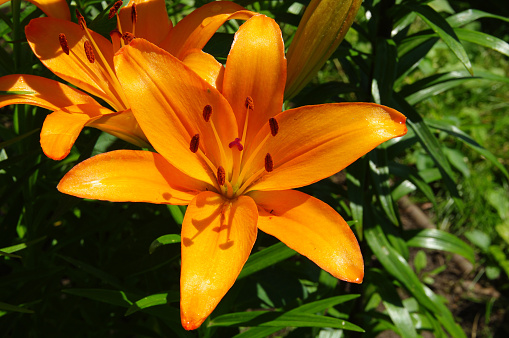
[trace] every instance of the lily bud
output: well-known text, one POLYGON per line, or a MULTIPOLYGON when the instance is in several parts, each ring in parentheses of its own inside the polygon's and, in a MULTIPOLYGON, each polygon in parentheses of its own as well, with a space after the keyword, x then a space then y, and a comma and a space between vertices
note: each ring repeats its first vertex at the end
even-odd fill
POLYGON ((288 64, 287 71, 287 78, 285 94, 285 100, 294 96, 311 80, 336 49, 345 36, 347 31, 351 26, 363 0, 312 0, 306 9, 289 48, 287 55, 288 64))

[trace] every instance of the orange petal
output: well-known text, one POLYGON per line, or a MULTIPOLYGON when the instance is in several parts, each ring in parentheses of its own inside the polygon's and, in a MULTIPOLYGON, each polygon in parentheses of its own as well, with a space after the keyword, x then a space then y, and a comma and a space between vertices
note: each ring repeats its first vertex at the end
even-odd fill
POLYGON ((255 136, 260 127, 266 123, 269 118, 281 112, 283 101, 283 95, 286 76, 286 60, 284 56, 284 45, 279 27, 275 21, 263 15, 259 15, 252 18, 242 25, 237 32, 230 52, 227 59, 223 85, 223 94, 230 103, 236 116, 239 127, 239 134, 242 135, 246 111, 245 102, 248 95, 253 99, 254 111, 249 114, 248 122, 247 143, 255 136))
MULTIPOLYGON (((88 61, 84 48, 84 44, 87 39, 80 27, 76 24, 68 21, 51 18, 38 18, 30 21, 25 30, 28 42, 35 54, 43 64, 59 77, 84 90, 103 99, 118 111, 126 109, 121 102, 121 96, 110 82, 105 65, 101 62, 98 51, 94 50, 96 57, 94 64, 88 61), (65 34, 70 51, 69 56, 62 51, 59 39, 60 32, 65 34)), ((107 62, 107 67, 113 69, 113 52, 111 43, 105 38, 98 34, 90 31, 102 54, 107 62)))
MULTIPOLYGON (((369 103, 339 103, 303 107, 285 111, 275 117, 279 125, 279 133, 274 137, 270 136, 263 148, 253 160, 252 172, 264 167, 265 156, 269 152, 273 160, 274 168, 272 172, 266 174, 248 190, 284 190, 308 185, 338 172, 383 142, 406 133, 405 116, 393 109, 375 104, 369 103)), ((267 123, 257 136, 254 144, 260 143, 270 131, 267 123)))
POLYGON ((361 283, 364 275, 364 265, 359 245, 351 229, 339 214, 333 209, 322 201, 301 192, 292 190, 287 191, 253 192, 249 194, 256 202, 259 209, 258 228, 267 233, 274 236, 299 253, 307 257, 335 277, 350 282, 361 283))
POLYGON ((188 52, 182 60, 184 64, 190 68, 196 73, 203 79, 209 83, 215 88, 221 92, 224 73, 224 66, 220 63, 211 55, 202 51, 197 49, 193 49, 188 52))
POLYGON ((133 33, 138 38, 143 38, 155 44, 159 44, 167 35, 172 28, 172 24, 168 17, 166 6, 164 0, 131 0, 129 4, 121 9, 120 10, 118 15, 119 25, 120 25, 119 30, 124 33, 127 32, 133 33), (133 2, 136 4, 137 19, 133 32, 133 27, 131 14, 133 2))
POLYGON ((98 104, 91 96, 59 82, 42 77, 30 75, 13 74, 5 76, 0 78, 0 91, 9 91, 28 92, 25 94, 18 94, 0 95, 0 107, 12 104, 28 104, 37 106, 52 110, 57 110, 63 107, 85 103, 98 104))
POLYGON ((188 206, 182 226, 181 302, 181 318, 183 327, 188 330, 196 329, 210 314, 235 281, 245 263, 248 258, 255 241, 257 231, 256 226, 258 215, 256 205, 250 197, 242 196, 235 200, 226 200, 220 195, 209 191, 200 193, 188 206))
POLYGON ((175 166, 192 177, 215 185, 217 168, 221 163, 220 148, 209 123, 203 119, 203 110, 206 105, 211 105, 213 110, 211 118, 217 129, 223 149, 227 149, 229 140, 235 139, 237 128, 235 118, 228 103, 218 91, 170 54, 143 39, 134 39, 130 45, 122 48, 115 57, 116 72, 127 96, 135 117, 154 148, 175 166), (196 133, 200 135, 200 149, 196 154, 190 151, 190 141, 196 133), (216 167, 212 169, 204 160, 202 150, 216 167))
POLYGON ((128 110, 103 116, 98 119, 92 121, 87 124, 89 127, 93 127, 99 129, 117 137, 128 142, 143 148, 147 148, 151 146, 136 120, 131 110, 128 110))
POLYGON ((86 124, 99 118, 104 114, 110 114, 114 112, 97 104, 84 104, 69 107, 65 107, 52 113, 47 116, 43 124, 40 137, 40 142, 44 153, 49 157, 55 160, 60 160, 66 157, 69 153, 75 141, 86 124))
POLYGON ((257 13, 246 10, 241 6, 229 1, 215 1, 202 6, 192 12, 183 19, 173 28, 165 39, 158 45, 180 59, 191 49, 202 49, 220 26, 230 19, 236 19, 247 20, 257 13))
POLYGON ((207 188, 174 168, 159 154, 147 151, 119 150, 94 156, 80 163, 70 170, 62 179, 57 187, 60 192, 83 198, 106 200, 116 202, 146 202, 160 204, 169 204, 186 205, 201 190, 207 188))
MULTIPOLYGON (((70 20, 71 18, 70 14, 69 7, 66 0, 27 0, 32 3, 42 10, 44 13, 50 17, 66 20, 70 20)), ((0 5, 1 4, 8 1, 0 1, 0 5)))

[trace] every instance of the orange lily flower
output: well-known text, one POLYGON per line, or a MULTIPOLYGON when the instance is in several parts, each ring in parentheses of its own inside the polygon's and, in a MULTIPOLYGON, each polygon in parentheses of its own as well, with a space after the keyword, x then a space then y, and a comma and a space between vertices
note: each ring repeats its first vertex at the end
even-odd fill
POLYGON ((0 90, 14 92, 0 97, 0 107, 11 104, 29 104, 39 106, 53 111, 45 120, 41 133, 41 145, 44 152, 50 158, 58 160, 67 156, 83 127, 95 127, 141 147, 149 147, 148 141, 132 114, 129 103, 116 75, 113 64, 113 55, 121 46, 130 42, 134 36, 145 39, 161 45, 177 55, 206 78, 211 76, 215 78, 221 69, 213 57, 200 51, 218 28, 226 21, 233 18, 246 20, 256 13, 245 10, 241 6, 228 2, 211 3, 198 9, 182 20, 173 28, 167 14, 164 0, 135 0, 116 14, 122 2, 118 0, 110 12, 110 17, 118 16, 118 29, 111 33, 111 42, 102 36, 88 29, 83 17, 78 12, 79 24, 55 18, 40 18, 32 20, 26 28, 27 39, 33 51, 45 66, 62 79, 105 101, 109 107, 104 107, 87 94, 56 81, 32 75, 10 75, 0 78, 0 90))
MULTIPOLYGON (((66 20, 70 20, 70 11, 66 0, 27 0, 36 6, 40 9, 47 15, 50 17, 58 18, 66 20)), ((10 0, 0 0, 0 5, 2 5, 10 0)))
POLYGON ((315 76, 318 71, 325 63, 336 49, 345 36, 348 30, 352 24, 363 0, 312 0, 306 9, 287 53, 288 61, 288 74, 285 93, 285 97, 289 99, 293 97, 315 76))
POLYGON ((384 141, 406 134, 405 117, 393 109, 370 103, 342 103, 300 107, 281 112, 286 76, 286 62, 281 32, 275 21, 263 15, 256 15, 239 28, 227 60, 220 92, 175 57, 147 41, 135 40, 115 55, 115 68, 135 116, 157 153, 146 151, 119 150, 98 155, 78 164, 65 175, 58 185, 59 191, 79 197, 115 201, 128 201, 188 205, 181 231, 181 318, 184 329, 196 329, 206 319, 233 284, 249 256, 259 229, 276 237, 339 279, 356 283, 363 282, 363 260, 357 240, 348 225, 334 209, 314 197, 292 189, 311 184, 336 173, 384 141))

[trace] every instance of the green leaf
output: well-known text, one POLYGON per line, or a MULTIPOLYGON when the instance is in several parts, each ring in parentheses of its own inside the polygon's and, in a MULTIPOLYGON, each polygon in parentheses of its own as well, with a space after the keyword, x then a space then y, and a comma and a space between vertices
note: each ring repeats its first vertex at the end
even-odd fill
POLYGON ((133 294, 129 294, 119 290, 97 289, 65 289, 61 291, 68 294, 69 294, 88 298, 94 300, 106 303, 113 305, 125 307, 130 307, 133 303, 128 299, 134 299, 139 297, 133 294))
POLYGON ((183 221, 184 217, 184 213, 178 205, 167 205, 168 209, 170 212, 173 218, 177 224, 181 225, 183 221))
POLYGON ((363 239, 363 218, 364 196, 365 188, 364 190, 366 170, 367 166, 363 157, 350 165, 347 169, 347 189, 348 197, 353 220, 356 221, 354 226, 360 241, 363 239))
POLYGON ((169 235, 165 235, 161 236, 152 242, 149 248, 149 253, 152 254, 158 247, 169 244, 180 243, 181 241, 181 236, 177 234, 167 234, 169 235))
POLYGON ((406 7, 416 12, 445 43, 450 49, 464 65, 471 75, 473 75, 473 71, 471 63, 465 50, 449 23, 438 13, 429 6, 417 5, 410 4, 406 7))
POLYGON ((249 326, 278 327, 326 327, 339 328, 359 332, 364 332, 363 329, 347 321, 330 317, 311 314, 303 314, 266 311, 252 311, 248 312, 243 312, 227 314, 219 316, 211 320, 208 325, 209 327, 220 326, 236 326, 234 327, 249 326))
POLYGON ((264 338, 268 337, 272 334, 281 330, 285 328, 286 327, 252 327, 252 328, 239 334, 234 336, 233 338, 264 338))
POLYGON ((471 230, 464 233, 465 237, 472 243, 478 247, 485 253, 487 253, 491 244, 491 240, 488 234, 476 229, 472 230, 471 230))
POLYGON ((405 231, 404 236, 409 246, 416 247, 439 250, 445 251, 458 254, 464 257, 474 264, 475 260, 475 253, 471 247, 463 241, 454 235, 437 229, 424 229, 422 230, 411 230, 405 231))
POLYGON ((503 40, 488 34, 476 31, 459 28, 456 28, 455 31, 457 35, 460 40, 467 41, 485 47, 492 49, 504 55, 509 56, 509 44, 503 40))
POLYGON ((465 25, 481 18, 492 18, 501 20, 509 22, 509 18, 497 15, 474 9, 469 9, 451 16, 446 19, 449 24, 453 27, 457 27, 465 25))
POLYGON ((5 148, 22 140, 40 130, 40 128, 37 128, 16 137, 0 143, 0 150, 5 148))
POLYGON ((477 143, 475 140, 455 126, 442 121, 429 120, 425 120, 426 124, 431 127, 445 132, 463 142, 463 143, 479 153, 491 162, 509 179, 509 172, 505 168, 492 153, 477 143))
POLYGON ((128 308, 124 316, 128 316, 143 309, 158 305, 162 305, 179 301, 180 293, 176 291, 172 292, 155 294, 145 297, 137 301, 128 308))
POLYGON ((419 274, 421 270, 425 268, 427 265, 427 258, 426 254, 423 250, 419 250, 415 256, 414 259, 414 266, 417 274, 419 274))
POLYGON ((247 261, 244 267, 239 275, 237 279, 241 279, 265 268, 273 265, 277 263, 295 255, 296 253, 295 251, 289 248, 283 243, 278 243, 261 251, 251 255, 247 261))
POLYGON ((21 312, 19 313, 34 313, 34 311, 23 307, 9 304, 2 302, 0 302, 0 311, 21 312))
POLYGON ((444 146, 443 150, 448 159, 452 166, 456 168, 459 171, 466 177, 470 177, 470 170, 464 159, 465 159, 465 155, 458 150, 456 149, 452 149, 444 146))
MULTIPOLYGON (((452 337, 463 338, 467 338, 461 326, 457 324, 452 314, 449 310, 444 304, 438 295, 437 295, 430 289, 426 286, 423 286, 425 292, 427 296, 435 305, 439 310, 435 312, 432 312, 434 316, 436 316, 440 322, 446 329, 452 337)), ((444 331, 439 329, 438 332, 442 332, 444 331)))
POLYGON ((36 94, 36 92, 30 91, 0 91, 0 95, 29 95, 36 94))
MULTIPOLYGON (((389 163, 389 172, 394 175, 410 182, 422 192, 423 192, 427 199, 435 205, 436 201, 433 191, 428 183, 432 181, 426 181, 426 178, 421 175, 422 174, 409 166, 397 163, 389 163)), ((394 195, 397 191, 393 191, 393 198, 398 201, 399 197, 394 195)))
POLYGON ((347 295, 344 295, 332 297, 316 301, 310 303, 304 304, 294 309, 287 311, 287 313, 309 313, 311 314, 323 311, 329 308, 360 297, 360 295, 356 294, 351 294, 347 295))
POLYGON ((24 243, 22 243, 0 249, 0 251, 4 252, 5 253, 11 253, 19 251, 24 249, 35 244, 40 242, 44 240, 48 236, 44 236, 37 239, 24 243))
POLYGON ((390 187, 389 170, 387 163, 387 157, 386 150, 382 146, 374 150, 369 153, 369 166, 371 170, 371 174, 378 198, 386 215, 390 219, 393 224, 398 225, 400 224, 398 215, 397 215, 392 198, 390 187))

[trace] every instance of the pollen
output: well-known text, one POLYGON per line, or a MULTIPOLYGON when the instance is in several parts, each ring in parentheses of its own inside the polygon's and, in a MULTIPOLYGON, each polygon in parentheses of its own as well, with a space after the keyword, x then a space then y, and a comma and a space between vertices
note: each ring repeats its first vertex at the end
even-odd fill
POLYGON ((229 148, 233 148, 235 145, 239 151, 242 151, 244 148, 241 142, 241 139, 239 138, 235 138, 235 140, 229 143, 229 148))
POLYGON ((271 153, 267 153, 265 157, 265 170, 268 172, 272 172, 273 170, 273 160, 270 154, 271 153))
POLYGON ((212 109, 211 105, 206 105, 203 110, 203 117, 205 121, 205 122, 209 122, 210 118, 212 114, 212 109))
POLYGON ((277 120, 274 118, 270 118, 269 120, 269 124, 272 136, 276 136, 279 130, 279 126, 277 120))
POLYGON ((111 8, 110 7, 108 18, 109 19, 113 18, 117 13, 119 9, 122 5, 123 2, 120 0, 118 2, 117 0, 111 8))
POLYGON ((69 55, 69 51, 70 52, 67 40, 65 34, 61 33, 59 35, 59 39, 60 45, 62 49, 62 50, 65 54, 69 55))
POLYGON ((94 63, 95 61, 95 56, 92 45, 90 42, 91 41, 86 40, 84 43, 84 47, 85 53, 87 58, 90 63, 94 63))
POLYGON ((219 166, 217 170, 217 181, 219 185, 219 186, 223 186, 226 182, 226 176, 225 169, 221 166, 219 166))
POLYGON ((85 30, 87 27, 86 22, 82 14, 76 9, 75 13, 78 20, 79 25, 82 30, 85 30))
POLYGON ((190 142, 190 148, 191 152, 196 153, 199 147, 199 141, 200 137, 199 134, 195 134, 192 138, 190 142))
POLYGON ((137 14, 136 5, 134 2, 131 8, 131 19, 133 24, 135 24, 137 21, 137 14))
POLYGON ((132 33, 128 32, 126 32, 122 35, 122 39, 123 39, 125 44, 128 45, 134 38, 135 40, 135 36, 132 33))
POLYGON ((248 96, 245 101, 245 107, 250 110, 254 110, 254 104, 253 99, 249 96, 248 96))

